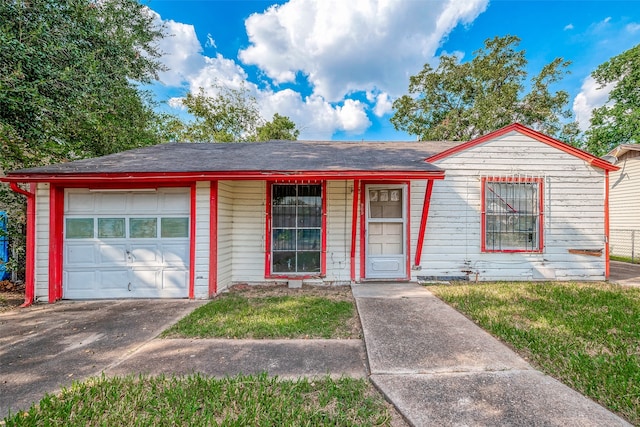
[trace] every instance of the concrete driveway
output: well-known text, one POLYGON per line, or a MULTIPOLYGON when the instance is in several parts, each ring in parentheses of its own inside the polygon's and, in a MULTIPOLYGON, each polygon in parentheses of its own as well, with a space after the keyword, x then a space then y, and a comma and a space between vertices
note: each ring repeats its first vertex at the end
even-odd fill
POLYGON ((629 286, 636 286, 640 287, 640 265, 617 261, 610 261, 610 275, 609 282, 629 286))
POLYGON ((186 375, 194 373, 220 377, 267 372, 282 378, 326 376, 367 378, 367 370, 365 348, 361 339, 326 340, 319 339, 287 340, 164 339, 155 339, 159 333, 206 301, 172 300, 110 300, 85 302, 61 302, 51 305, 37 305, 0 315, 0 421, 11 411, 28 409, 32 403, 40 401, 45 393, 54 393, 76 381, 101 374, 122 376, 130 374, 166 375, 186 375))
POLYGON ((118 364, 155 337, 165 328, 205 302, 188 300, 111 300, 107 301, 72 302, 63 301, 50 305, 37 305, 0 314, 0 419, 4 418, 10 410, 27 409, 32 403, 40 400, 45 392, 53 393, 77 380, 101 373, 104 369, 118 364))

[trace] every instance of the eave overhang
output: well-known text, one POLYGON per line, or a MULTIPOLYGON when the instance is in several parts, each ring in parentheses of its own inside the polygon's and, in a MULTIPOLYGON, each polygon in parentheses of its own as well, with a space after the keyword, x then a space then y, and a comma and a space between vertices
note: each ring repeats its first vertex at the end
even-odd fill
POLYGON ((230 180, 265 180, 269 181, 292 180, 333 180, 356 179, 414 180, 423 179, 444 179, 445 171, 439 168, 435 170, 425 171, 410 170, 406 171, 356 171, 265 171, 201 172, 192 173, 176 172, 110 173, 90 174, 86 173, 48 174, 10 174, 0 179, 4 182, 46 182, 50 183, 76 185, 130 183, 133 187, 138 183, 155 183, 164 184, 203 181, 230 180))

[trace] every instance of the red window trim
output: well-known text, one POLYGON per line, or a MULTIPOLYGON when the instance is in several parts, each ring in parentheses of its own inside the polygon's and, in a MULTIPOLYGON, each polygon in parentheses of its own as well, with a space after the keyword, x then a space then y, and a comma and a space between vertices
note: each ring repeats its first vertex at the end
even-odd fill
POLYGON ((544 178, 510 177, 482 177, 481 182, 481 252, 486 253, 542 253, 544 249, 544 178), (487 182, 534 182, 538 184, 538 248, 533 250, 517 249, 511 249, 503 250, 486 248, 486 197, 485 190, 487 182))
POLYGON ((326 223, 327 213, 327 196, 326 192, 327 186, 327 181, 291 180, 275 180, 271 181, 267 181, 267 189, 265 208, 265 279, 306 279, 326 276, 326 263, 327 241, 326 223), (322 211, 321 220, 321 234, 320 273, 313 274, 309 273, 287 274, 273 274, 271 270, 271 257, 272 253, 271 246, 272 218, 271 219, 272 199, 272 186, 281 184, 301 185, 312 184, 321 185, 321 207, 322 211))

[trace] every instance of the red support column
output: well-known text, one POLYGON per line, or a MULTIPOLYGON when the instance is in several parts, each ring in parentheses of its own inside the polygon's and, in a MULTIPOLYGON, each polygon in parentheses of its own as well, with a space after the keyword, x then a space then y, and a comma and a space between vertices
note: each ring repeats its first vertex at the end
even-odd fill
POLYGON ((360 182, 359 180, 354 180, 353 192, 352 215, 351 243, 350 260, 350 278, 351 282, 356 282, 356 257, 357 233, 358 211, 359 200, 360 182))
POLYGON ((610 262, 609 249, 610 232, 609 203, 609 170, 605 170, 605 186, 604 209, 604 223, 605 245, 605 279, 608 280, 610 276, 610 262))
POLYGON ((30 183, 30 192, 22 189, 15 182, 11 182, 10 187, 13 191, 26 196, 27 200, 27 210, 26 214, 27 218, 26 243, 26 255, 25 278, 25 300, 21 307, 27 307, 33 304, 35 296, 35 221, 36 217, 35 194, 36 184, 30 183))
POLYGON ((427 221, 428 217, 433 186, 434 180, 427 180, 427 185, 424 198, 423 207, 420 225, 418 235, 414 266, 419 266, 421 262, 421 258, 426 230, 427 221))

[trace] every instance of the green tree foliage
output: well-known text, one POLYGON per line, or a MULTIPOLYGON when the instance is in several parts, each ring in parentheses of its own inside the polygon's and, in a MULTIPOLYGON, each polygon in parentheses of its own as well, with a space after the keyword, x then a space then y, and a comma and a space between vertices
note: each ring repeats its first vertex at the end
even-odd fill
POLYGON ((565 91, 549 92, 549 86, 560 80, 570 63, 559 58, 544 66, 540 73, 529 81, 530 91, 524 94, 527 77, 525 51, 517 50, 520 41, 519 37, 509 35, 485 40, 484 47, 475 52, 472 60, 463 63, 454 55, 441 55, 437 69, 433 69, 429 64, 425 64, 422 71, 410 78, 409 93, 396 100, 393 105, 395 112, 391 120, 395 128, 417 136, 423 140, 469 140, 515 122, 520 123, 569 142, 575 142, 578 132, 576 123, 562 124, 573 115, 567 107, 569 95, 565 91))
POLYGON ((285 116, 282 116, 277 113, 275 113, 271 122, 268 122, 257 128, 257 134, 256 141, 282 140, 296 140, 300 132, 296 127, 295 123, 285 116))
POLYGON ((593 109, 590 126, 586 133, 586 145, 588 150, 597 156, 605 154, 620 144, 633 144, 640 143, 640 44, 601 64, 591 75, 601 87, 611 84, 615 85, 609 94, 608 101, 604 106, 593 109))
POLYGON ((153 17, 145 7, 135 0, 17 0, 0 2, 0 146, 3 152, 1 167, 6 170, 111 153, 139 146, 158 142, 153 124, 156 119, 147 97, 137 89, 136 82, 150 82, 161 68, 155 43, 162 34, 162 30, 154 26, 153 17))
POLYGON ((259 112, 257 101, 249 92, 248 88, 242 87, 237 89, 214 85, 217 94, 209 97, 201 87, 198 94, 188 93, 182 102, 188 111, 195 119, 185 124, 175 120, 168 122, 168 132, 176 140, 186 142, 244 142, 260 140, 280 139, 295 140, 299 133, 295 125, 288 117, 275 114, 271 122, 265 122, 259 112))
POLYGON ((195 119, 184 126, 181 136, 181 141, 192 142, 233 142, 252 141, 261 119, 256 99, 248 93, 248 89, 244 88, 235 89, 221 86, 215 86, 217 94, 213 96, 208 96, 201 87, 197 94, 189 93, 183 100, 183 104, 195 119))
MULTIPOLYGON (((154 25, 154 19, 148 9, 135 0, 0 0, 0 151, 0 172, 79 158, 97 156, 160 142, 159 131, 162 119, 153 112, 149 96, 138 89, 137 84, 152 81, 161 69, 156 42, 163 35, 162 30, 154 25)), ((9 225, 19 231, 24 221, 24 197, 11 192, 6 184, 0 186, 0 201, 10 215, 9 225)), ((15 231, 11 236, 14 253, 24 253, 24 234, 15 231)))

